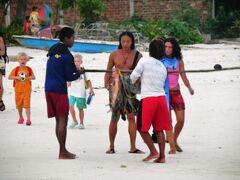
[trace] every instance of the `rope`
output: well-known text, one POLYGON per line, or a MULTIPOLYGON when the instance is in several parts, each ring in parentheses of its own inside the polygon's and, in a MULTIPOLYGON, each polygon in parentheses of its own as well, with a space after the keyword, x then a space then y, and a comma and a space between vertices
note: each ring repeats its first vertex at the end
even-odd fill
MULTIPOLYGON (((180 71, 168 72, 171 73, 200 73, 215 72, 223 71, 234 70, 239 70, 240 68, 240 67, 227 67, 229 68, 215 69, 207 69, 191 70, 180 71)), ((99 73, 111 73, 114 71, 112 70, 95 69, 85 69, 84 72, 99 73)), ((130 73, 133 71, 131 70, 120 70, 120 72, 125 73, 130 73)))

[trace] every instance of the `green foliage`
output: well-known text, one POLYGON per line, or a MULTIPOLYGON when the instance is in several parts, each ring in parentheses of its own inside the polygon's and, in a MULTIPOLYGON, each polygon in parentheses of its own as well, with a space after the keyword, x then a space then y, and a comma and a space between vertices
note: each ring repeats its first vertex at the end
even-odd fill
POLYGON ((198 29, 193 27, 188 23, 184 21, 181 21, 174 19, 170 21, 166 20, 159 20, 150 22, 142 21, 136 20, 138 21, 133 20, 125 22, 126 23, 132 24, 136 30, 142 34, 143 36, 148 37, 149 40, 157 38, 166 37, 172 36, 177 38, 181 44, 187 44, 200 43, 204 40, 203 39, 198 29))
POLYGON ((199 43, 203 41, 201 34, 198 29, 199 28, 193 27, 192 26, 192 25, 184 21, 179 21, 175 19, 174 20, 167 22, 165 28, 168 29, 168 36, 172 36, 177 38, 181 44, 190 44, 199 43))
POLYGON ((84 18, 83 23, 84 21, 85 25, 88 25, 94 22, 99 21, 102 15, 105 10, 105 7, 102 1, 100 0, 76 0, 77 5, 79 8, 81 16, 85 17, 84 18))
POLYGON ((4 34, 5 39, 7 43, 18 43, 11 37, 14 35, 22 35, 23 33, 22 28, 22 24, 19 22, 13 22, 9 25, 11 26, 5 27, 0 27, 0 31, 4 34))
POLYGON ((208 34, 212 34, 213 32, 213 30, 216 25, 216 20, 214 19, 210 16, 208 16, 201 24, 200 31, 203 33, 208 34))
POLYGON ((173 19, 185 22, 189 24, 189 26, 196 28, 196 27, 199 28, 200 26, 201 18, 201 14, 200 10, 191 6, 189 1, 187 0, 178 0, 173 8, 170 13, 171 15, 171 19, 173 19))
POLYGON ((224 37, 229 38, 239 37, 239 27, 240 15, 240 11, 235 11, 227 12, 223 6, 221 6, 218 11, 218 13, 216 17, 216 22, 213 29, 213 35, 214 33, 216 38, 220 38, 224 37))
POLYGON ((57 5, 60 9, 65 10, 71 7, 74 7, 75 1, 76 0, 57 0, 57 5))
POLYGON ((240 19, 235 19, 237 20, 234 20, 231 26, 227 31, 226 34, 230 37, 240 37, 240 19))

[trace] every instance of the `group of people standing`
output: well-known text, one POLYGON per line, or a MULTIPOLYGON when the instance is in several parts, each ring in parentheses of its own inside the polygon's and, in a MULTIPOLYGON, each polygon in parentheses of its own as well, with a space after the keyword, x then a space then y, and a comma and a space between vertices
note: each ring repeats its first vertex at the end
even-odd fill
MULTIPOLYGON (((132 70, 132 73, 122 73, 123 76, 129 76, 132 84, 141 81, 141 99, 139 104, 132 106, 132 101, 137 99, 135 93, 130 96, 122 95, 126 103, 118 110, 116 115, 112 116, 109 126, 109 148, 105 153, 112 154, 116 153, 114 144, 117 132, 117 127, 120 116, 127 117, 128 123, 128 130, 130 138, 130 146, 129 153, 141 154, 145 153, 136 147, 136 136, 138 131, 149 149, 151 153, 142 161, 147 161, 154 160, 154 162, 165 163, 165 130, 170 146, 170 154, 183 151, 178 143, 178 139, 184 124, 184 114, 185 106, 183 98, 181 94, 179 83, 179 77, 181 77, 185 85, 189 90, 190 94, 195 94, 184 71, 184 64, 179 44, 175 38, 159 39, 152 40, 149 46, 149 57, 143 57, 141 53, 135 50, 135 43, 133 33, 126 31, 119 36, 119 48, 110 54, 107 66, 107 70, 119 71, 124 70, 132 70), (149 132, 151 125, 156 135, 156 141, 159 147, 159 152, 155 147, 151 136, 149 132), (174 110, 177 122, 173 128, 170 110, 174 110), (135 122, 135 115, 137 119, 135 122)), ((49 118, 55 117, 56 121, 55 133, 59 144, 59 159, 74 159, 76 155, 68 151, 65 146, 66 142, 67 128, 69 109, 73 117, 73 122, 70 127, 75 127, 78 123, 75 116, 74 105, 76 103, 79 110, 80 123, 79 128, 84 128, 83 123, 83 118, 84 114, 81 110, 85 109, 86 99, 82 96, 86 96, 85 92, 75 92, 80 89, 73 88, 78 86, 76 79, 87 79, 91 95, 94 95, 93 89, 90 79, 85 75, 84 68, 82 68, 82 57, 78 55, 74 57, 71 53, 68 48, 72 46, 74 42, 74 29, 65 26, 60 32, 59 37, 60 42, 52 46, 47 54, 48 58, 46 71, 45 88, 45 94, 47 105, 47 112, 49 118), (68 98, 68 90, 69 86, 70 97, 68 98), (77 94, 83 94, 79 99, 77 94)), ((25 71, 24 79, 16 72, 16 68, 11 72, 9 78, 18 83, 14 86, 20 86, 23 81, 29 81, 29 89, 31 89, 31 80, 35 79, 32 69, 26 66, 27 59, 27 55, 23 53, 18 56, 20 65, 17 70, 25 71)), ((26 108, 27 118, 28 118, 27 125, 31 125, 30 116, 30 93, 16 92, 16 105, 19 111, 19 124, 23 123, 22 112, 22 108, 26 108)), ((106 73, 104 79, 104 85, 111 95, 114 80, 111 73, 106 73)), ((0 99, 0 111, 5 109, 2 99, 0 99)), ((0 80, 2 80, 3 71, 0 71, 0 80)), ((127 93, 124 91, 119 91, 119 93, 127 93)), ((1 59, 4 53, 1 52, 1 59)), ((1 94, 3 89, 1 84, 1 94)), ((120 81, 120 87, 123 87, 120 81)))
MULTIPOLYGON (((123 70, 133 70, 130 76, 132 83, 141 80, 141 100, 137 110, 137 123, 135 123, 135 110, 131 111, 126 110, 127 118, 129 123, 130 147, 129 153, 143 153, 141 150, 137 149, 135 144, 136 136, 136 129, 137 129, 150 151, 150 154, 142 161, 149 161, 154 159, 155 162, 164 163, 165 161, 165 137, 164 132, 165 130, 170 146, 169 154, 175 154, 176 151, 181 152, 183 151, 179 145, 177 140, 184 124, 184 114, 185 106, 183 98, 180 91, 179 80, 180 75, 185 85, 189 90, 190 94, 195 94, 184 71, 184 63, 182 58, 181 49, 176 39, 175 38, 159 39, 152 41, 149 46, 149 57, 142 57, 141 53, 138 54, 138 63, 133 62, 137 53, 135 49, 134 38, 131 32, 123 32, 119 38, 119 49, 111 53, 109 59, 107 67, 108 70, 115 68, 123 70), (153 140, 149 133, 150 126, 152 125, 157 138, 157 142, 159 146, 159 153, 156 149, 153 143, 153 140), (173 129, 172 125, 171 114, 171 109, 173 109, 176 115, 177 122, 173 129), (134 68, 131 67, 135 64, 134 68)), ((115 153, 114 143, 117 132, 117 123, 122 113, 119 112, 117 118, 111 119, 109 127, 109 136, 110 146, 106 153, 111 154, 115 153)), ((105 87, 111 92, 111 83, 114 84, 114 78, 112 78, 110 74, 106 73, 105 78, 105 87)), ((123 107, 123 109, 127 109, 127 107, 123 107)), ((129 98, 127 95, 125 98, 129 98)))

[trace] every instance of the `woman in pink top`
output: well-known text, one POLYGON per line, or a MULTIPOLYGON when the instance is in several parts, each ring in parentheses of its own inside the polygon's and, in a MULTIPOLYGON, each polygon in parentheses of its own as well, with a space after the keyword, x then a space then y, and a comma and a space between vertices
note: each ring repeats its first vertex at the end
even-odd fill
MULTIPOLYGON (((176 117, 177 124, 174 127, 174 140, 177 152, 181 152, 183 151, 179 145, 178 144, 177 140, 184 125, 185 117, 185 104, 183 98, 181 94, 179 83, 179 74, 184 84, 188 89, 191 95, 193 95, 194 91, 191 86, 189 81, 185 73, 169 73, 168 76, 169 80, 170 108, 174 110, 176 117)), ((184 71, 184 63, 182 57, 181 49, 176 39, 174 38, 168 38, 164 40, 165 46, 165 54, 168 58, 177 59, 177 65, 175 69, 168 69, 168 72, 177 71, 184 71)))

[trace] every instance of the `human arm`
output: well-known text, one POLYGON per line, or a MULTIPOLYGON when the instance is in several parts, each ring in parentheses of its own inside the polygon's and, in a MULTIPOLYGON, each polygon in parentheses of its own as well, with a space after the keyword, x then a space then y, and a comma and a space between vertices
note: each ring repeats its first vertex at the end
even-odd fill
POLYGON ((35 80, 35 75, 33 74, 28 78, 31 80, 35 80))
POLYGON ((5 55, 5 47, 4 42, 2 37, 0 37, 0 54, 1 56, 5 55))
POLYGON ((21 77, 17 75, 16 77, 15 73, 15 69, 17 68, 14 68, 11 72, 8 77, 9 80, 21 80, 21 77))
MULTIPOLYGON (((190 84, 190 83, 185 72, 181 72, 180 75, 182 79, 184 84, 188 89, 190 94, 193 95, 194 93, 194 91, 190 84)), ((178 70, 183 71, 185 70, 184 65, 184 63, 182 59, 179 61, 179 65, 180 69, 178 70)))
POLYGON ((29 77, 30 80, 35 80, 35 76, 32 69, 30 67, 31 73, 29 77))
POLYGON ((81 76, 79 75, 83 73, 80 72, 80 69, 78 70, 75 65, 73 59, 73 57, 68 55, 64 60, 65 60, 64 68, 65 72, 65 75, 66 81, 72 81, 77 79, 81 76))
POLYGON ((94 93, 92 84, 91 80, 89 80, 87 82, 90 90, 90 94, 93 96, 96 94, 94 93))
MULTIPOLYGON (((104 80, 104 87, 109 90, 110 86, 111 73, 105 73, 104 80)), ((111 53, 109 57, 109 60, 107 66, 107 70, 112 70, 112 69, 114 65, 114 57, 115 57, 114 53, 111 53)))
POLYGON ((130 76, 130 78, 133 84, 140 78, 143 72, 143 61, 144 60, 140 59, 137 65, 133 71, 132 72, 130 76))

